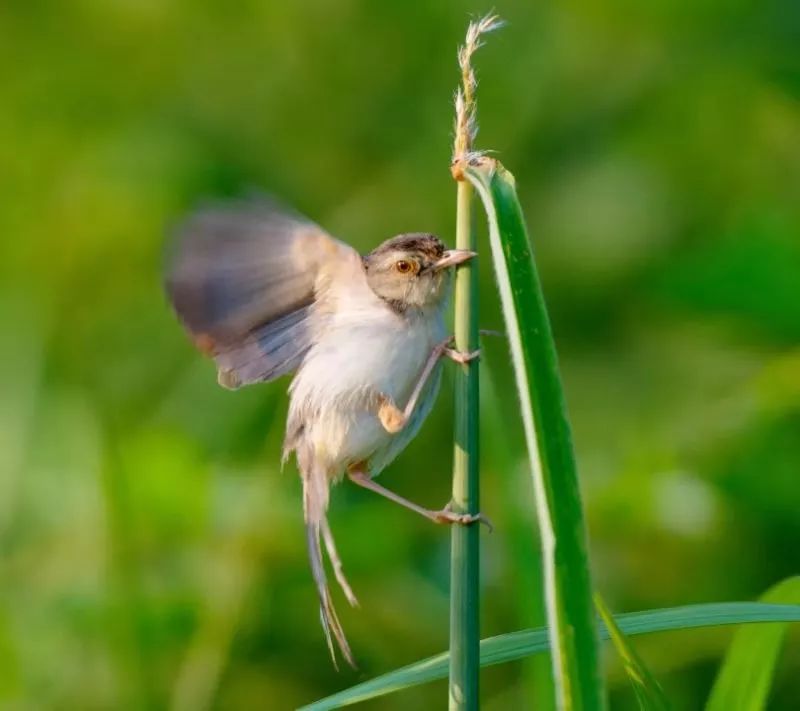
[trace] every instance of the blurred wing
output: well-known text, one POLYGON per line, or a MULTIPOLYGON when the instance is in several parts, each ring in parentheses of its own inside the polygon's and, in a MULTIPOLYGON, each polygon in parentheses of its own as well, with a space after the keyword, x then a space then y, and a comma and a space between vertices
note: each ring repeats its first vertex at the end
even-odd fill
POLYGON ((331 273, 346 272, 348 279, 365 279, 358 254, 350 247, 330 236, 314 223, 265 201, 241 203, 205 209, 192 216, 181 229, 169 259, 166 280, 166 289, 174 309, 198 348, 216 359, 220 384, 230 388, 276 378, 297 369, 311 343, 315 300, 323 280, 329 281, 331 273))

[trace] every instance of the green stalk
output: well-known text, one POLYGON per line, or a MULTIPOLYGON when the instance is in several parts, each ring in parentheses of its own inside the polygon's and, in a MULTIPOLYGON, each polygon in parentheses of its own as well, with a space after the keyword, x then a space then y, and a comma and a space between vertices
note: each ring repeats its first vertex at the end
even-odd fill
MULTIPOLYGON (((478 525, 453 525, 451 534, 450 661, 449 709, 469 711, 478 708, 480 654, 479 609, 479 550, 478 525)), ((455 434, 452 506, 456 512, 475 514, 479 510, 478 431, 479 385, 477 359, 458 367, 455 386, 455 434)), ((472 261, 457 270, 455 281, 455 348, 462 352, 474 351, 478 345, 477 288, 477 265, 472 261)), ((472 186, 461 180, 458 184, 457 204, 456 247, 475 251, 475 237, 472 221, 472 186)))
MULTIPOLYGON (((452 526, 451 546, 450 643, 449 710, 454 711, 476 711, 479 703, 480 636, 479 623, 479 534, 477 524, 452 526)), ((472 54, 481 46, 481 36, 499 27, 500 23, 496 16, 488 15, 480 20, 469 24, 464 45, 459 49, 458 58, 462 81, 456 96, 455 106, 456 112, 452 172, 457 184, 456 248, 476 252, 476 240, 473 222, 473 187, 463 174, 463 166, 467 165, 477 130, 475 91, 478 85, 471 65, 472 54)), ((455 394, 454 460, 451 506, 458 513, 478 514, 479 510, 479 429, 478 424, 479 402, 479 380, 477 359, 460 366, 456 375, 455 394)), ((454 346, 464 354, 478 349, 478 267, 474 258, 457 269, 455 277, 455 307, 454 346)))

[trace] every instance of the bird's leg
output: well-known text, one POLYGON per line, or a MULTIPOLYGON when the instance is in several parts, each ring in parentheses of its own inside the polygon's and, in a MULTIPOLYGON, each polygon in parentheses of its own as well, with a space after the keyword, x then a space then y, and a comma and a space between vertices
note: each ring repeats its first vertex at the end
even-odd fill
POLYGON ((425 364, 414 388, 404 409, 400 410, 390 397, 381 394, 379 401, 378 417, 387 432, 394 434, 402 430, 412 415, 421 394, 437 363, 441 357, 445 356, 462 365, 470 362, 481 355, 479 350, 465 353, 456 350, 450 347, 454 337, 449 337, 434 347, 425 364))
POLYGON ((481 514, 463 514, 452 511, 450 503, 439 511, 427 509, 413 502, 380 485, 359 469, 352 469, 347 472, 350 479, 355 484, 372 491, 439 524, 451 524, 456 523, 464 525, 477 522, 482 523, 492 530, 492 526, 488 519, 481 514))

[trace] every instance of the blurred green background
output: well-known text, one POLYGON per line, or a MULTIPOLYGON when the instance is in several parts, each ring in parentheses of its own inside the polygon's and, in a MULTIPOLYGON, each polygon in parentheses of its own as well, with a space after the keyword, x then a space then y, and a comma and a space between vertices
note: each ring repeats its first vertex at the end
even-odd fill
MULTIPOLYGON (((212 365, 193 352, 166 304, 160 287, 163 246, 170 226, 202 200, 260 189, 277 195, 364 251, 400 231, 431 230, 452 243, 456 194, 448 172, 457 46, 471 14, 491 9, 479 2, 330 0, 296 3, 133 0, 7 1, 0 5, 0 522, 0 707, 4 709, 287 709, 447 648, 448 532, 353 486, 343 485, 333 495, 332 521, 345 566, 363 607, 352 611, 337 597, 362 672, 333 671, 320 630, 304 546, 298 478, 279 466, 287 381, 231 393, 217 388, 212 365)), ((569 1, 528 3, 494 0, 509 25, 479 54, 481 147, 492 148, 517 178, 551 309, 579 457, 596 583, 616 611, 751 597, 800 568, 800 5, 794 0, 569 1)), ((493 338, 483 348, 482 506, 497 528, 483 539, 483 635, 487 636, 539 623, 539 586, 530 490, 506 345, 493 338)), ((679 709, 700 708, 731 630, 702 630, 640 639, 637 644, 679 709)), ((411 447, 384 474, 381 482, 428 506, 448 500, 452 443, 451 391, 447 380, 435 412, 411 447)), ((524 708, 547 695, 547 661, 494 667, 483 674, 484 709, 524 708)), ((772 707, 793 710, 800 694, 800 646, 795 633, 783 656, 772 707)), ((443 708, 446 689, 440 682, 363 706, 376 709, 443 708)), ((502 327, 489 261, 482 261, 482 326, 502 327)), ((634 708, 625 680, 609 654, 613 708, 634 708)))

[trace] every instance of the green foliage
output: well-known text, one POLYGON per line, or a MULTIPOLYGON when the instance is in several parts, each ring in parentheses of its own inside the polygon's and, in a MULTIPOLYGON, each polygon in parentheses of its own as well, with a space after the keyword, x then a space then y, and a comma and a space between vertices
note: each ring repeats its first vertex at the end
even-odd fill
POLYGON ((618 655, 622 660, 624 668, 632 687, 641 711, 668 711, 670 705, 660 685, 639 655, 633 645, 618 625, 600 596, 596 593, 594 597, 595 606, 618 655))
MULTIPOLYGON (((49 709, 253 709, 268 699, 276 709, 294 708, 362 680, 329 667, 303 548, 299 486, 292 466, 279 470, 287 382, 230 393, 217 388, 212 367, 191 349, 166 305, 159 285, 165 234, 187 210, 205 200, 259 189, 276 194, 364 252, 400 230, 431 230, 454 245, 453 182, 447 170, 452 120, 453 58, 468 15, 494 7, 509 23, 481 59, 481 142, 514 168, 558 345, 591 539, 595 581, 614 610, 639 610, 715 600, 746 599, 800 569, 800 361, 796 273, 800 252, 800 81, 795 0, 686 3, 476 2, 229 3, 225 2, 6 2, 0 15, 0 707, 49 709)), ((332 527, 361 608, 341 611, 365 679, 447 648, 449 534, 344 483, 333 492, 332 527)), ((481 635, 544 625, 525 449, 507 343, 487 337, 481 361, 481 506, 496 528, 482 539, 481 635)), ((449 372, 438 406, 414 443, 383 475, 386 485, 423 504, 437 507, 449 498, 453 412, 449 372)), ((726 645, 726 635, 704 629, 668 644, 639 637, 637 646, 679 710, 702 705, 726 645)), ((480 683, 484 709, 526 708, 550 681, 543 655, 485 670, 480 683)), ((438 708, 446 692, 444 681, 380 700, 381 709, 438 708)), ((795 711, 800 675, 779 664, 770 701, 774 711, 795 711)), ((480 275, 481 328, 503 328, 495 281, 487 268, 480 275)), ((609 676, 610 707, 625 709, 635 703, 623 675, 609 676)))
POLYGON ((463 170, 481 197, 488 217, 490 242, 512 358, 526 441, 542 550, 543 574, 548 625, 553 635, 551 653, 557 705, 561 709, 601 709, 605 703, 599 665, 585 529, 570 429, 561 385, 555 346, 542 292, 512 176, 496 161, 481 158, 480 167, 468 166, 463 170))
MULTIPOLYGON (((617 615, 614 619, 622 633, 631 636, 668 631, 727 625, 773 622, 800 622, 800 606, 759 603, 711 603, 706 604, 617 615)), ((445 653, 421 661, 360 684, 304 707, 304 711, 322 711, 356 703, 445 677, 447 673, 449 655, 445 653)), ((549 645, 547 629, 543 628, 514 632, 483 640, 481 644, 481 666, 487 666, 506 663, 528 656, 548 652, 549 645)), ((606 626, 601 626, 600 635, 604 641, 612 638, 606 626)))
MULTIPOLYGON (((739 630, 728 650, 706 707, 707 711, 758 711, 766 708, 780 651, 788 626, 787 622, 777 622, 739 630)), ((800 604, 800 577, 793 577, 778 583, 764 594, 761 599, 766 603, 787 603, 800 604)))

